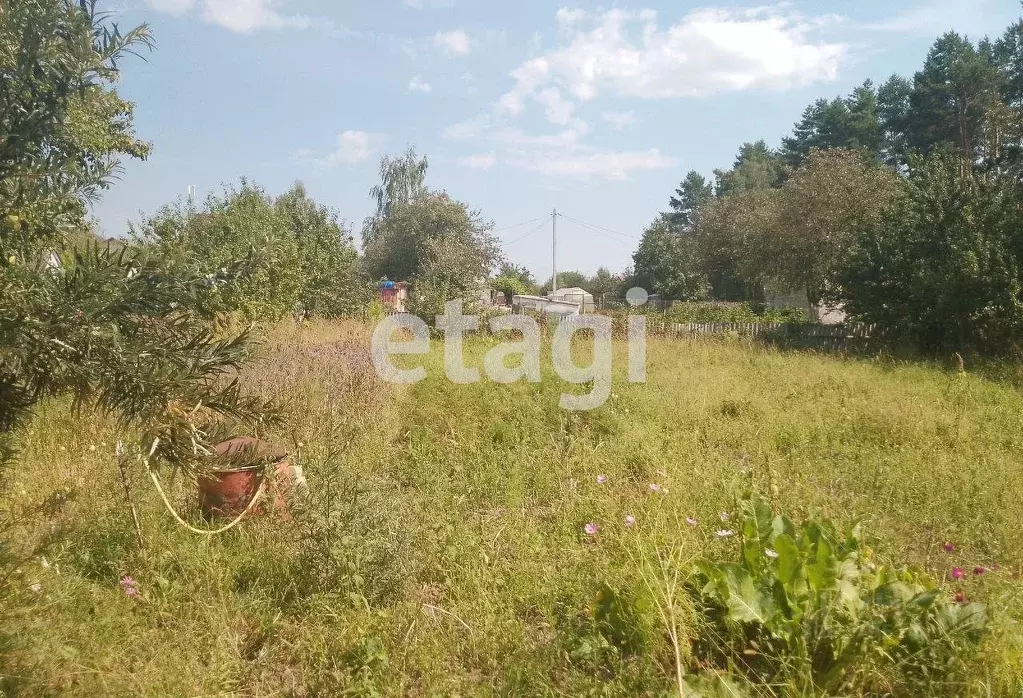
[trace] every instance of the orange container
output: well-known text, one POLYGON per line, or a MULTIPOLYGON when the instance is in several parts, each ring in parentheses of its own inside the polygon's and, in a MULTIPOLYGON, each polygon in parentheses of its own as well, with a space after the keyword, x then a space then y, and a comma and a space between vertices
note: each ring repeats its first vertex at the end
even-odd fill
POLYGON ((291 488, 291 471, 286 452, 276 446, 251 437, 237 437, 218 444, 215 448, 218 460, 230 462, 222 468, 214 468, 201 474, 198 479, 200 508, 205 517, 237 517, 248 507, 252 499, 257 493, 265 477, 271 477, 263 494, 264 501, 254 506, 253 513, 262 513, 267 497, 272 498, 274 510, 286 515, 288 495, 291 488))

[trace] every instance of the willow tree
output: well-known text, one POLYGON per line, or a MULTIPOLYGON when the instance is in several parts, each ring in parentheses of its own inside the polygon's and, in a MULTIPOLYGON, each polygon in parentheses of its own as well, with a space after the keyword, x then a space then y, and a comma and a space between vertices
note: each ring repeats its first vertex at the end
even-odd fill
POLYGON ((421 159, 417 154, 414 147, 410 146, 402 156, 394 157, 386 156, 382 157, 379 166, 380 182, 370 189, 370 196, 376 204, 375 214, 366 220, 363 229, 363 243, 368 244, 375 237, 379 223, 389 214, 394 206, 410 204, 428 192, 426 185, 426 175, 428 168, 428 160, 424 155, 421 159))

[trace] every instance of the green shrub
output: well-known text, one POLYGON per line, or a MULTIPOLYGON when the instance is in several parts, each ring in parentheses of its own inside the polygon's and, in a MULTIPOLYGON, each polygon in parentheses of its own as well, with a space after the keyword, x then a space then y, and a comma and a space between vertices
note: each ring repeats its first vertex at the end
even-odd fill
POLYGON ((997 354, 1009 353, 1023 332, 1023 214, 1017 177, 962 172, 960 160, 936 155, 928 160, 914 162, 909 176, 902 184, 900 193, 878 224, 864 228, 843 273, 838 297, 850 315, 865 322, 877 324, 890 338, 905 340, 924 352, 975 350, 997 354))
POLYGON ((934 687, 952 679, 965 655, 976 645, 986 625, 986 609, 978 604, 957 604, 924 574, 906 569, 896 570, 876 563, 862 541, 858 525, 840 535, 830 524, 807 522, 797 528, 786 516, 774 516, 769 505, 753 498, 741 506, 739 562, 701 561, 691 590, 702 605, 707 629, 694 651, 701 660, 720 667, 737 670, 759 686, 789 685, 798 696, 822 691, 828 695, 853 694, 933 695, 934 687))
POLYGON ((807 322, 806 314, 799 308, 762 308, 758 311, 749 303, 695 302, 676 302, 671 305, 666 314, 668 322, 701 324, 714 323, 768 323, 807 322))

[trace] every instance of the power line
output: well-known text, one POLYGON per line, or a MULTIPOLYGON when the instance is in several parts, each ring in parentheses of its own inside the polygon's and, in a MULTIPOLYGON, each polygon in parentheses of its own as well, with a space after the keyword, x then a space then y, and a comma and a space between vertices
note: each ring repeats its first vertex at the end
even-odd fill
POLYGON ((620 238, 626 238, 630 240, 640 240, 640 238, 636 236, 624 233, 594 224, 587 223, 578 219, 567 216, 562 216, 567 220, 598 233, 601 234, 609 233, 620 238))
POLYGON ((529 237, 533 235, 546 227, 546 216, 541 222, 535 227, 531 230, 523 235, 506 242, 502 243, 504 246, 516 243, 529 237))
POLYGON ((545 220, 547 216, 544 216, 512 225, 507 226, 491 231, 493 233, 497 233, 501 232, 533 223, 535 223, 541 220, 545 220))

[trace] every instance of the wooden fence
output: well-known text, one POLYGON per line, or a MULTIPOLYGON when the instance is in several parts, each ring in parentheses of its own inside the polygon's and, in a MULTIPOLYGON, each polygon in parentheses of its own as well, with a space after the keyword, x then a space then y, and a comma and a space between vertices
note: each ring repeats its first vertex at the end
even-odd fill
MULTIPOLYGON (((646 334, 653 336, 691 338, 732 335, 799 347, 834 350, 867 346, 872 340, 881 339, 875 324, 849 323, 838 325, 825 325, 806 323, 671 323, 661 316, 651 314, 646 316, 646 334)), ((562 323, 581 322, 588 315, 538 316, 540 323, 550 328, 562 323)), ((625 336, 624 316, 614 316, 613 321, 613 331, 616 336, 625 336)), ((476 331, 468 334, 488 334, 487 324, 484 319, 476 331)), ((386 315, 405 314, 388 309, 386 315)))
MULTIPOLYGON (((691 338, 730 335, 752 338, 794 346, 825 349, 843 349, 855 346, 863 346, 880 335, 875 325, 860 323, 848 323, 840 325, 826 325, 806 323, 673 323, 653 315, 647 315, 646 329, 647 335, 668 337, 691 338)), ((548 324, 578 321, 579 316, 568 316, 563 318, 548 320, 548 324)), ((616 335, 625 333, 624 325, 615 317, 614 329, 616 335)))

